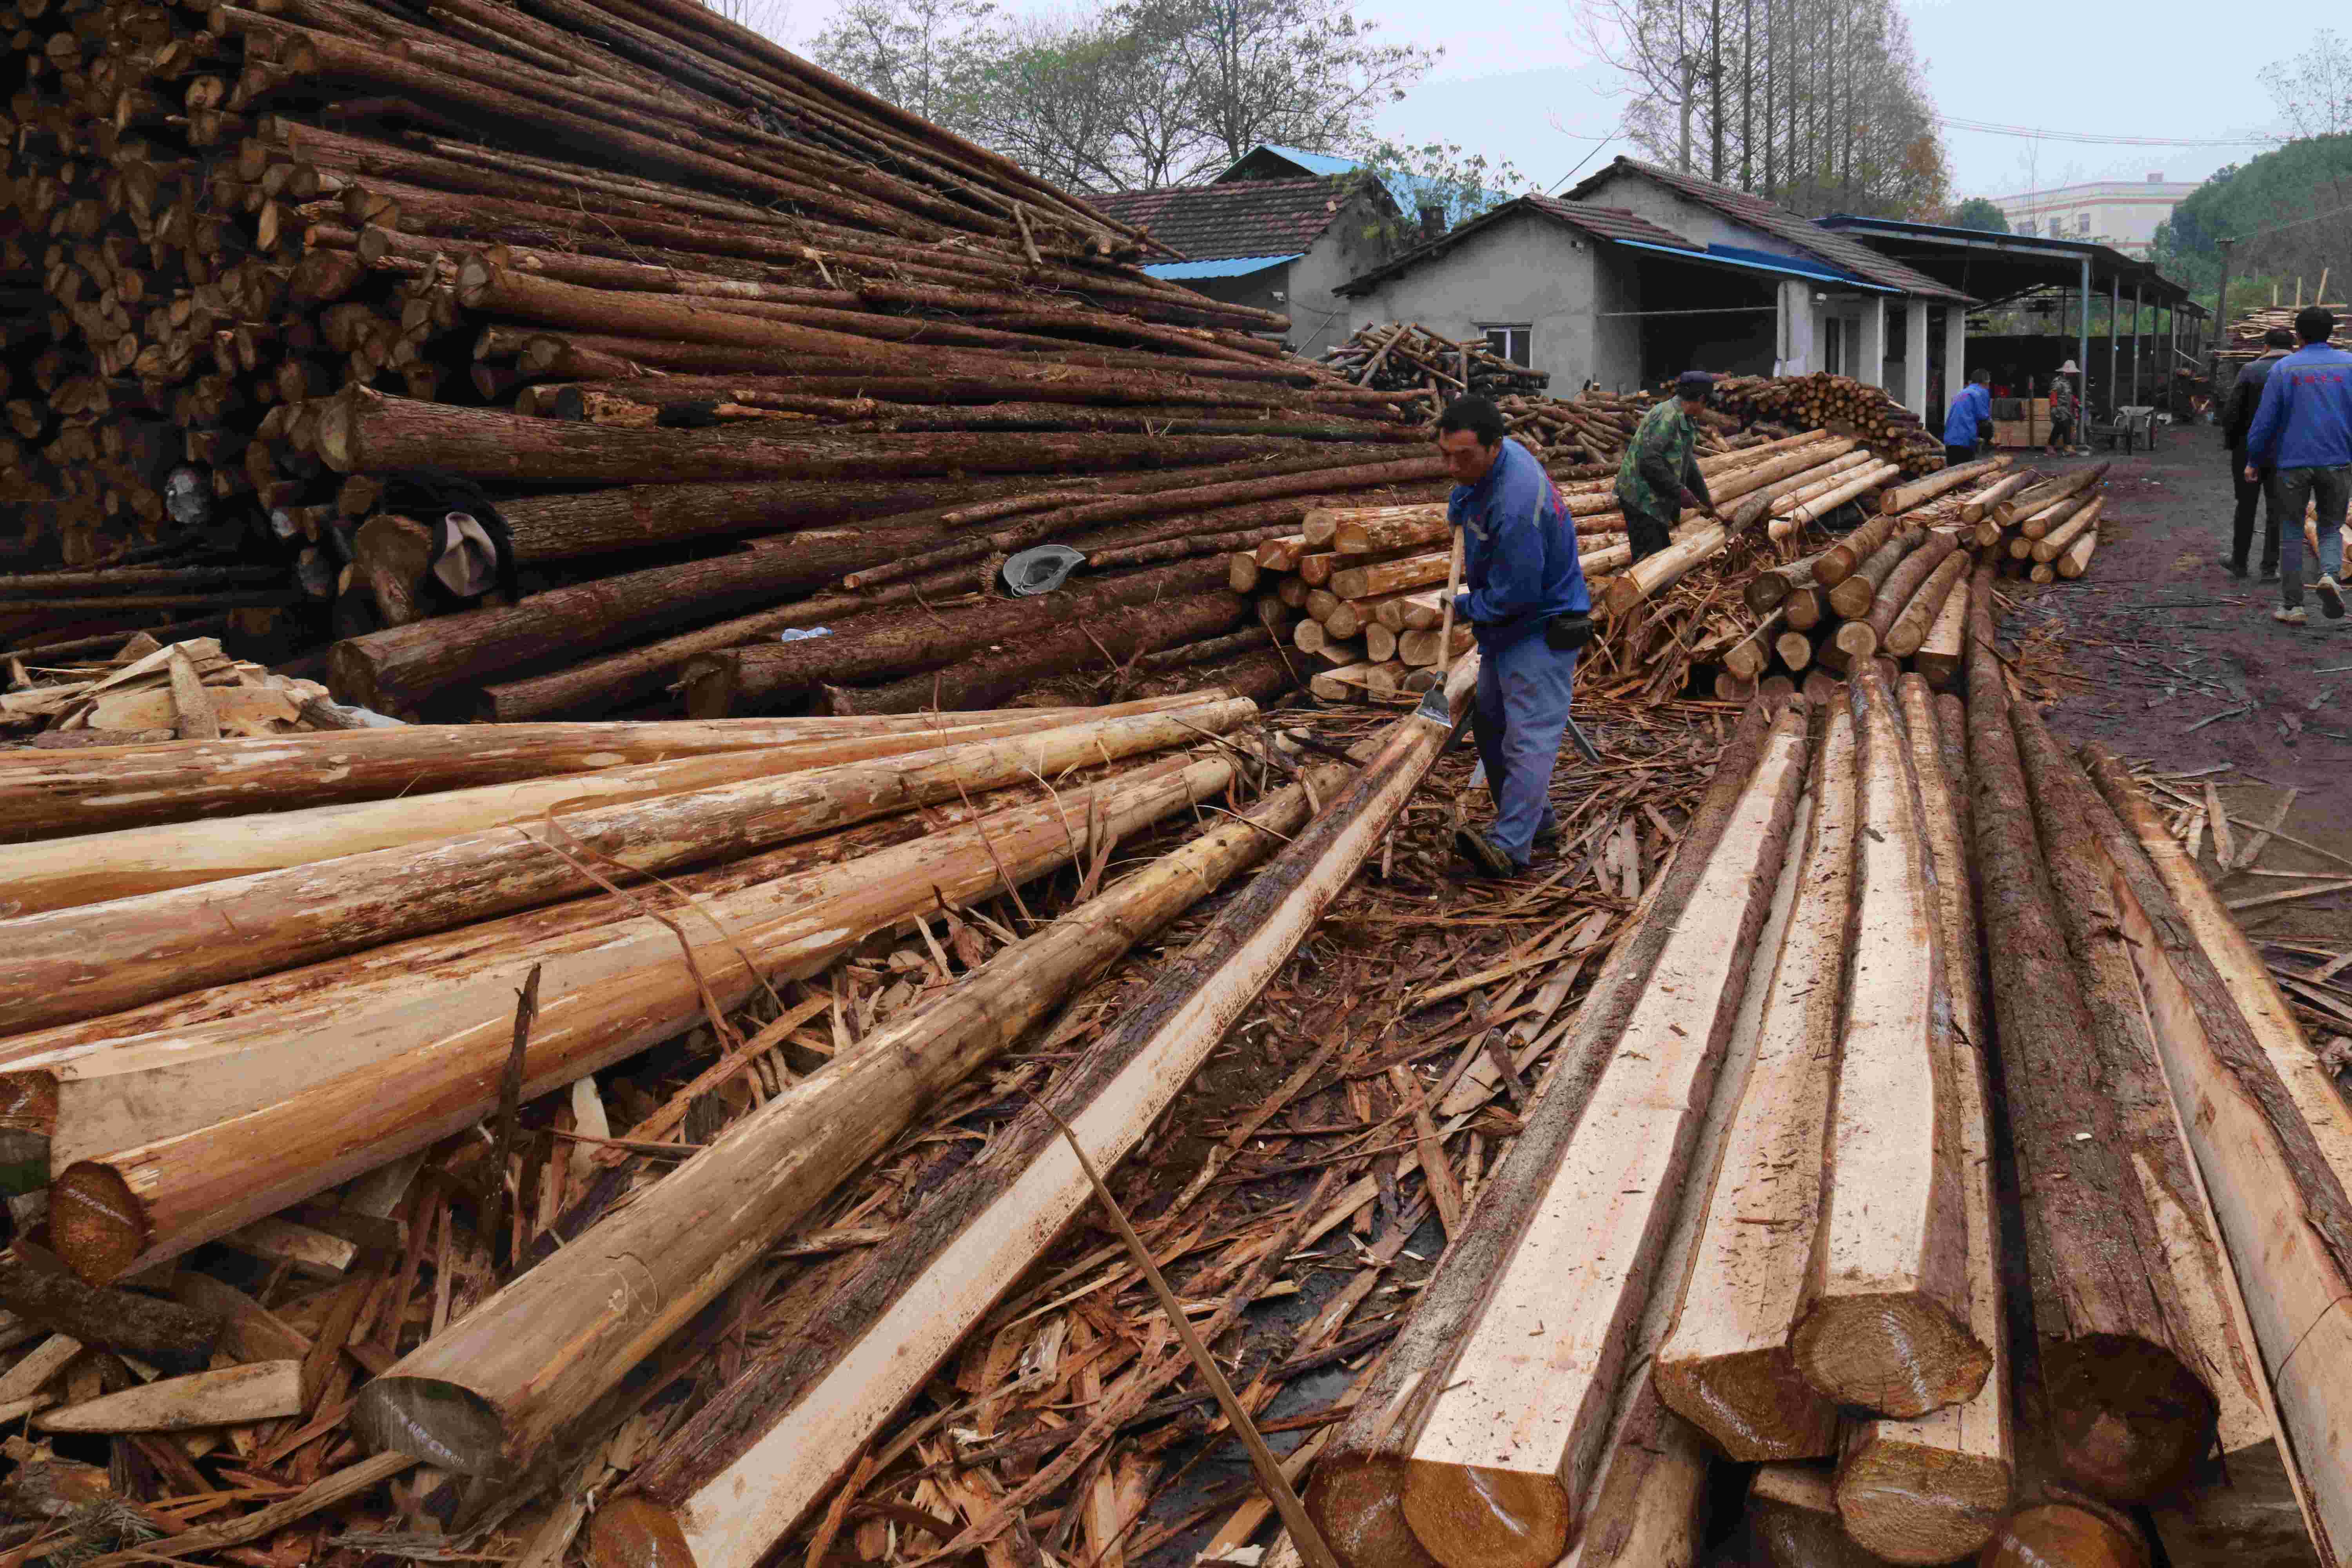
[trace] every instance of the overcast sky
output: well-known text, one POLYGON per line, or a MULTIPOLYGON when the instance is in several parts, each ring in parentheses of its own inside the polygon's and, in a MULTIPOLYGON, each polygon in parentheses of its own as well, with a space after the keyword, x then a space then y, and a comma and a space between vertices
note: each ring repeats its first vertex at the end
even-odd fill
MULTIPOLYGON (((2276 132, 2276 114, 2260 81, 2264 66, 2302 51, 2315 31, 2315 12, 2277 0, 2233 0, 2225 34, 2214 12, 2172 2, 2126 9, 1980 0, 1904 0, 1935 103, 1943 116, 2048 131, 2119 136, 2215 139, 2276 132)), ((1359 15, 1378 21, 1391 39, 1444 46, 1443 61, 1379 122, 1382 133, 1403 143, 1445 140, 1511 163, 1547 189, 1632 147, 1611 137, 1622 107, 1622 79, 1580 47, 1569 7, 1551 0, 1359 0, 1359 15)), ((2263 151, 2264 143, 2173 147, 2072 143, 1947 128, 1955 195, 2000 195, 2104 177, 2197 179, 2263 151)), ((781 23, 769 29, 801 48, 836 9, 836 0, 772 0, 781 23)), ((1047 9, 1045 0, 1005 0, 1010 10, 1047 9)))

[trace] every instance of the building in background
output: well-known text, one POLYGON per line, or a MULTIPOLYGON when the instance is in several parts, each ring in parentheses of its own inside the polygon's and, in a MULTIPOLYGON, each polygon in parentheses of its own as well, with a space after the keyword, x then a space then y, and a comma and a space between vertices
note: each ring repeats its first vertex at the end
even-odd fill
POLYGON ((1990 198, 2017 234, 2098 243, 2141 260, 2148 258, 2158 227, 2168 219, 2174 207, 2200 187, 2198 182, 2168 182, 2157 171, 2141 181, 2105 180, 2031 193, 1990 198))

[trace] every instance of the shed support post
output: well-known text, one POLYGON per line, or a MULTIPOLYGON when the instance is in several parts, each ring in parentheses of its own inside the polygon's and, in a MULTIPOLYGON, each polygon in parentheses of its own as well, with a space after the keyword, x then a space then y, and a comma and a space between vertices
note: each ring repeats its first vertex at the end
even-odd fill
POLYGON ((1915 297, 1905 300, 1905 323, 1904 384, 1900 395, 1903 405, 1925 419, 1927 410, 1928 363, 1928 304, 1924 299, 1915 297))
POLYGON ((1865 299, 1861 309, 1856 378, 1868 385, 1883 388, 1887 384, 1885 365, 1886 348, 1886 300, 1885 296, 1874 294, 1865 299))
POLYGON ((1948 411, 1966 385, 1966 307, 1954 303, 1945 308, 1945 349, 1944 394, 1945 406, 1948 411))

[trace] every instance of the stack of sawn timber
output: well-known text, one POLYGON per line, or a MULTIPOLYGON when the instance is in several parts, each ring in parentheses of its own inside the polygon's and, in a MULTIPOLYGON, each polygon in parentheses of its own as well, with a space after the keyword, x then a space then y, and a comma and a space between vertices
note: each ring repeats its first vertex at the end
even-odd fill
POLYGON ((2337 1563, 2352 1545, 2352 1121, 2242 936, 2122 768, 2094 748, 2086 771, 2001 684, 1986 566, 1969 591, 1974 631, 1966 704, 1874 659, 1769 721, 1759 704, 1728 748, 1715 790, 1591 993, 1510 1154, 1465 1218, 1416 1311, 1309 1478, 1308 1508, 1347 1568, 1695 1563, 1717 1457, 1761 1467, 1746 1477, 1755 1563, 1789 1568, 1825 1563, 2147 1564, 2146 1520, 2175 1564, 2337 1563))
POLYGON ((336 693, 389 712, 473 707, 509 720, 601 712, 657 695, 690 654, 969 587, 1015 542, 1065 537, 1117 571, 1116 551, 1296 521, 1307 501, 1436 475, 1390 395, 1353 387, 1279 350, 1280 317, 1206 299, 1129 266, 1146 243, 996 156, 854 89, 689 0, 533 0, 525 5, 307 0, 260 8, 58 0, 14 35, 2 260, 39 273, 52 331, 11 348, 12 416, 38 440, 0 454, 32 533, 73 561, 171 545, 184 529, 163 502, 176 468, 248 548, 337 632, 336 693), (485 595, 452 600, 426 574, 441 515, 488 501, 503 518, 515 571, 485 595), (886 563, 907 568, 892 592, 772 607, 886 563), (481 489, 392 484, 421 468, 481 489))

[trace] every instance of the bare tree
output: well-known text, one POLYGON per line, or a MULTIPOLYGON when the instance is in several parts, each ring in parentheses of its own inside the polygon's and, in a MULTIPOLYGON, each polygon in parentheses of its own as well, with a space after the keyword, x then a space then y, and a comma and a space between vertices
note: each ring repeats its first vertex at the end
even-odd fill
POLYGON ((991 23, 996 9, 991 0, 854 0, 813 43, 814 61, 852 82, 938 124, 961 132, 972 129, 972 109, 981 73, 1003 46, 991 23))
POLYGON ((2332 30, 2323 28, 2315 34, 2311 46, 2293 59, 2273 63, 2264 74, 2265 84, 2281 113, 2298 137, 2311 137, 2352 132, 2352 57, 2347 57, 2347 43, 2332 30))

